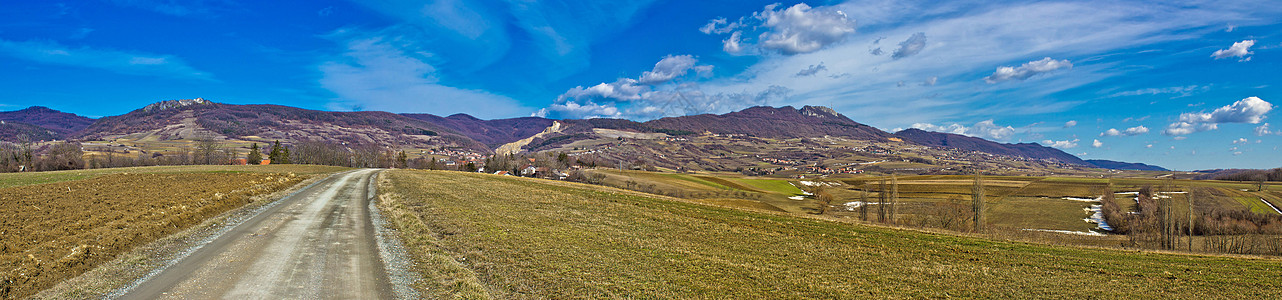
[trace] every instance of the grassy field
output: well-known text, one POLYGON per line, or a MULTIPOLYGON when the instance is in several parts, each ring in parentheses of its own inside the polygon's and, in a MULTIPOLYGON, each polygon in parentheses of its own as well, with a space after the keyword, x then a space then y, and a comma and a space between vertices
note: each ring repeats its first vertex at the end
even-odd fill
POLYGON ((278 165, 256 166, 216 165, 190 165, 188 166, 165 166, 114 168, 41 172, 9 173, 0 173, 0 188, 86 179, 104 175, 126 173, 162 174, 169 173, 208 173, 212 172, 233 173, 292 173, 300 175, 330 173, 337 172, 349 168, 327 166, 305 165, 278 165))
POLYGON ((703 205, 597 186, 466 173, 431 171, 392 171, 383 174, 379 201, 397 226, 426 280, 417 286, 429 298, 761 298, 784 299, 815 298, 1018 298, 1039 297, 1062 298, 1273 298, 1282 297, 1282 261, 1253 259, 1176 255, 1050 246, 874 227, 787 215, 763 213, 703 205))
POLYGON ((153 167, 37 173, 3 174, 6 187, 0 189, 0 245, 0 298, 9 299, 26 297, 68 278, 76 276, 137 246, 146 244, 277 191, 285 189, 311 176, 303 174, 324 172, 332 168, 305 166, 265 166, 252 168, 239 166, 183 166, 179 167, 153 167))

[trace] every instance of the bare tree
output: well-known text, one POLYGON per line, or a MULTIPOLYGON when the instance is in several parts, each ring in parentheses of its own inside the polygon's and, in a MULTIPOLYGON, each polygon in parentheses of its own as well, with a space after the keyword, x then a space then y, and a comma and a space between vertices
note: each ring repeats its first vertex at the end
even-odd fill
POLYGON ((202 135, 194 140, 195 163, 200 164, 209 165, 216 164, 216 162, 222 155, 219 153, 222 149, 218 142, 211 136, 207 135, 202 135))
POLYGON ((897 179, 896 175, 892 174, 891 177, 892 186, 891 187, 890 205, 889 214, 889 221, 892 225, 896 223, 899 203, 899 197, 897 179))
POLYGON ((887 187, 885 178, 883 176, 880 180, 880 184, 878 194, 878 222, 883 223, 887 222, 887 212, 886 208, 887 196, 886 191, 885 193, 887 187))
POLYGON ((974 176, 974 181, 972 189, 972 199, 973 221, 973 228, 975 232, 983 232, 984 217, 985 209, 984 191, 982 175, 977 171, 974 176))
POLYGON ((861 194, 861 200, 860 211, 861 219, 864 221, 868 221, 869 217, 868 210, 869 202, 870 184, 865 181, 863 190, 861 194))

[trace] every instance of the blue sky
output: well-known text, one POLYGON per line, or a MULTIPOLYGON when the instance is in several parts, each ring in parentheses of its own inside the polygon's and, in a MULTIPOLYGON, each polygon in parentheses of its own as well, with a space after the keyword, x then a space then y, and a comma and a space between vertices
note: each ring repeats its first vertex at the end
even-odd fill
POLYGON ((366 1, 108 0, 104 1, 14 1, 0 11, 0 111, 39 105, 93 117, 121 114, 155 101, 201 97, 224 103, 247 104, 267 103, 326 110, 378 110, 440 114, 467 113, 486 119, 538 115, 553 118, 616 117, 638 120, 697 113, 722 113, 755 105, 826 105, 858 121, 890 131, 912 127, 965 134, 1005 142, 1037 142, 1087 158, 1145 162, 1178 169, 1282 167, 1282 121, 1278 121, 1282 7, 1274 1, 1009 1, 819 1, 797 2, 719 1, 424 1, 370 0, 366 1))

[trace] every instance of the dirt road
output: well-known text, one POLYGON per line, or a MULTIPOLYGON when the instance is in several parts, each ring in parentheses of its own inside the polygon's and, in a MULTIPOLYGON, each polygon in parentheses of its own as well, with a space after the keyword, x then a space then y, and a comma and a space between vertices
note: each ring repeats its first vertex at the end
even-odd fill
POLYGON ((369 202, 374 196, 374 178, 379 170, 367 169, 337 174, 281 200, 275 205, 195 250, 185 257, 128 290, 120 299, 182 298, 187 299, 229 298, 240 299, 385 299, 393 297, 391 285, 380 256, 370 215, 369 202))

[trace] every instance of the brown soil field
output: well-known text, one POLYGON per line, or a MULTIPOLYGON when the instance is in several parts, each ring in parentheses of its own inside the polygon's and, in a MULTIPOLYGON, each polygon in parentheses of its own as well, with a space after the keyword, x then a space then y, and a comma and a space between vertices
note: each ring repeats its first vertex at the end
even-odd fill
POLYGON ((135 247, 153 241, 250 202, 254 196, 281 190, 302 181, 305 177, 292 174, 260 173, 207 173, 139 174, 122 173, 106 175, 82 180, 15 187, 0 188, 0 245, 0 298, 11 299, 28 297, 61 281, 78 275, 135 247))

